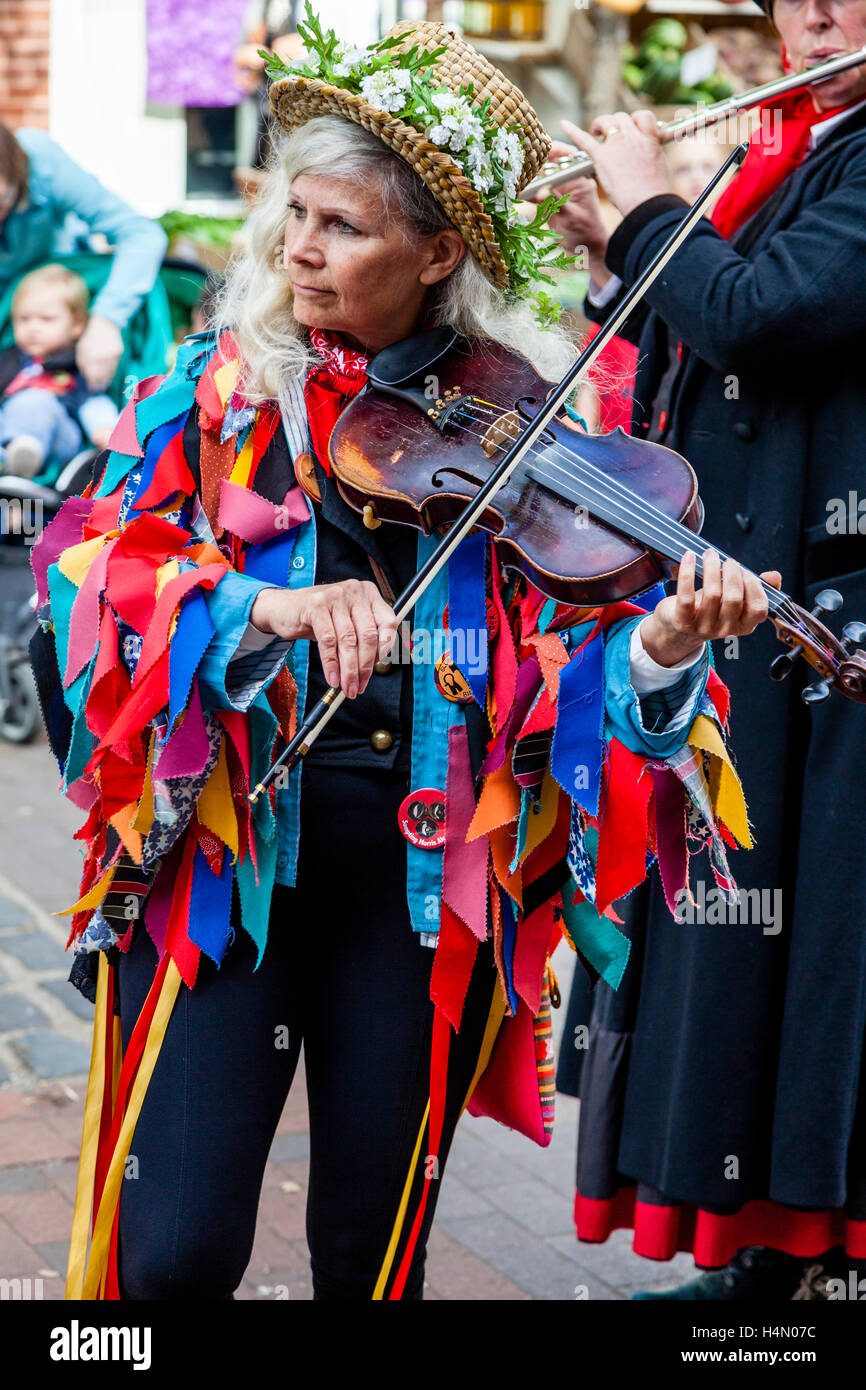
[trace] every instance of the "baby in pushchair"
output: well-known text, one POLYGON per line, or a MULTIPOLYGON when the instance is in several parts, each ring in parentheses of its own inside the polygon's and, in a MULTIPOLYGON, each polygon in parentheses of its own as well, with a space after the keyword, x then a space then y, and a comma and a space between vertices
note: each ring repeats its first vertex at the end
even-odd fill
POLYGON ((91 391, 75 365, 75 347, 87 324, 89 295, 84 279, 64 266, 50 263, 24 276, 16 288, 10 307, 15 345, 0 353, 0 470, 26 479, 49 472, 46 481, 89 442, 104 449, 118 417, 118 409, 109 396, 91 391))

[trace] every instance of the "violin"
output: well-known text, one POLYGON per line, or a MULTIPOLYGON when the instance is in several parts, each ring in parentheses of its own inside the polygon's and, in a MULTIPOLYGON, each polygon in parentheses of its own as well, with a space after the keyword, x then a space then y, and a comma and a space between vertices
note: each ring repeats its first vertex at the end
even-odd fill
MULTIPOLYGON (((619 429, 604 437, 574 432, 560 413, 570 394, 696 225, 709 202, 744 159, 749 147, 744 141, 729 156, 564 377, 554 385, 544 381, 523 357, 488 339, 467 340, 448 327, 414 335, 382 350, 367 367, 367 385, 340 415, 328 444, 334 475, 342 495, 372 529, 387 520, 445 534, 393 606, 399 624, 466 535, 477 526, 492 533, 506 566, 524 574, 542 593, 560 602, 595 607, 641 593, 693 549, 702 575, 702 556, 711 546, 697 535, 704 519, 695 476, 686 460, 661 444, 632 439, 619 429)), ((840 641, 818 618, 841 607, 841 594, 823 589, 811 614, 762 580, 776 634, 789 649, 771 664, 771 676, 785 679, 801 654, 822 678, 801 693, 808 704, 820 702, 835 688, 856 702, 866 702, 866 624, 848 623, 840 641)), ((276 779, 294 770, 345 698, 339 686, 326 690, 248 798, 253 806, 276 779)), ((579 620, 571 611, 562 625, 579 620)))
MULTIPOLYGON (((521 355, 489 339, 466 340, 448 327, 418 334, 384 349, 368 364, 366 388, 341 413, 330 439, 331 466, 341 495, 371 529, 386 521, 417 527, 426 535, 449 528, 484 485, 507 450, 545 404, 552 388, 521 355)), ((707 549, 727 554, 699 535, 704 516, 696 477, 687 460, 667 446, 629 436, 619 428, 607 435, 589 436, 555 415, 475 522, 493 535, 503 566, 520 573, 551 600, 581 607, 594 607, 633 597, 667 576, 688 550, 696 552, 698 575, 707 549)), ((785 679, 801 654, 822 678, 801 693, 806 704, 821 702, 835 689, 854 701, 866 703, 866 624, 850 622, 839 639, 818 619, 843 603, 838 591, 822 590, 811 613, 797 605, 787 594, 762 581, 777 636, 788 649, 771 664, 771 676, 785 679)))

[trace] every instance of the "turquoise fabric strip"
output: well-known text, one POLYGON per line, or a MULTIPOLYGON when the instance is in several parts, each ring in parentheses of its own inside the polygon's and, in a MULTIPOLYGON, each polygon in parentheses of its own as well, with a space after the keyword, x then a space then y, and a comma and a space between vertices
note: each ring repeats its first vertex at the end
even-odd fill
MULTIPOLYGON (((465 720, 462 706, 446 699, 436 688, 432 661, 413 663, 413 716, 410 785, 412 789, 430 787, 446 790, 449 727, 465 720)), ((407 900, 412 928, 417 933, 434 933, 439 930, 444 850, 422 849, 407 843, 407 900)), ((426 649, 432 658, 436 648, 435 634, 441 628, 443 611, 448 600, 448 577, 445 566, 418 600, 411 621, 413 629, 430 634, 426 649)), ((427 538, 418 533, 417 567, 419 571, 442 539, 435 534, 427 538)))
MULTIPOLYGON (((300 795, 303 760, 301 760, 289 776, 288 785, 277 789, 278 846, 276 860, 276 883, 287 886, 295 886, 300 837, 300 795)), ((288 582, 289 589, 298 589, 312 585, 315 581, 316 565, 316 530, 314 509, 309 499, 305 498, 310 515, 309 520, 298 525, 288 582)), ((294 642, 289 659, 290 667, 297 686, 297 706, 299 723, 306 708, 310 642, 306 639, 299 639, 294 642)))

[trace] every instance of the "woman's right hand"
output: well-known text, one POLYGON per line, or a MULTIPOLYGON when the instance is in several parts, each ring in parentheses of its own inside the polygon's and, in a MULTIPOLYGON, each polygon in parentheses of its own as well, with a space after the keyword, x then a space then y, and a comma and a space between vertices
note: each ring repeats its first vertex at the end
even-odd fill
POLYGON ((347 697, 353 698, 366 688, 376 662, 387 658, 397 634, 395 611, 385 602, 376 586, 370 581, 350 579, 337 583, 316 585, 300 590, 269 588, 260 591, 251 608, 250 621, 260 631, 288 640, 309 639, 317 642, 326 682, 333 687, 340 686, 347 697))

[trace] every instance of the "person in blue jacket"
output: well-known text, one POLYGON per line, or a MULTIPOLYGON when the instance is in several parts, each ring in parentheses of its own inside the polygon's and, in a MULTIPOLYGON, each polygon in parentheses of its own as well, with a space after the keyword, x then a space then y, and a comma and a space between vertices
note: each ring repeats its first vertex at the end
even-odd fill
POLYGON ((90 320, 76 347, 76 364, 92 390, 101 391, 109 386, 123 352, 122 332, 154 284, 168 241, 158 224, 134 210, 67 155, 59 144, 43 131, 35 129, 12 131, 0 122, 0 293, 28 270, 70 249, 67 225, 71 215, 85 223, 91 233, 102 233, 114 249, 114 261, 106 284, 93 301, 90 320))

